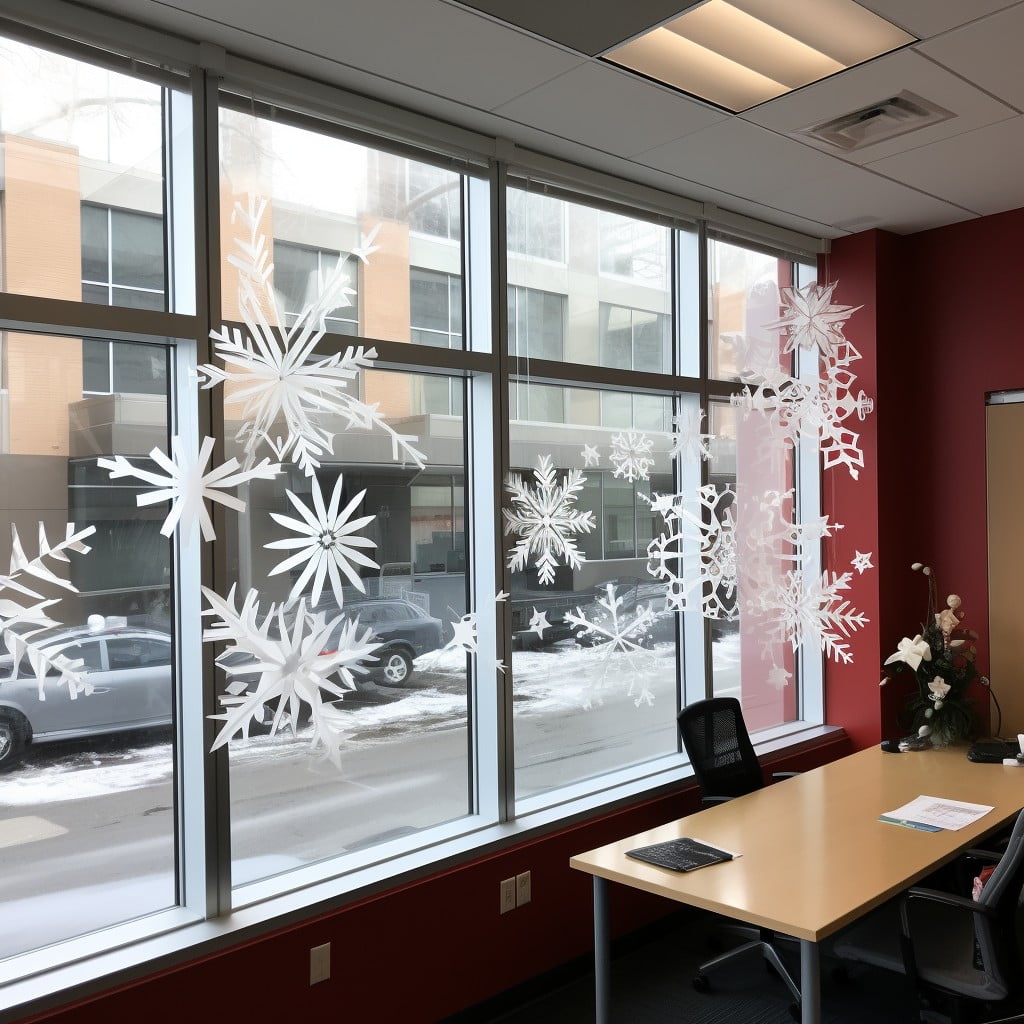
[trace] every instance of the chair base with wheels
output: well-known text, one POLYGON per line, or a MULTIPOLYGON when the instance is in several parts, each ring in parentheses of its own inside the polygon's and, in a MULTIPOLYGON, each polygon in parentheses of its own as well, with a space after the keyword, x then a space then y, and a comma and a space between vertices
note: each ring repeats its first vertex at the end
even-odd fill
POLYGON ((759 938, 742 944, 723 953, 700 965, 693 979, 694 988, 700 992, 710 992, 711 985, 708 974, 720 966, 740 957, 745 957, 757 952, 765 961, 767 966, 777 974, 786 985, 795 1001, 796 1008, 799 1008, 801 996, 799 988, 780 958, 773 944, 775 937, 774 933, 761 929, 759 938))

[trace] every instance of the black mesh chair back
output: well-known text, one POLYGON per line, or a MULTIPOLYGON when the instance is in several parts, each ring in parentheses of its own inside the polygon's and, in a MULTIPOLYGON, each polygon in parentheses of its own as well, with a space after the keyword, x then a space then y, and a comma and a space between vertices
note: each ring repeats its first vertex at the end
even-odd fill
POLYGON ((697 701, 680 711, 677 718, 681 739, 703 795, 707 797, 737 797, 763 787, 764 778, 743 719, 740 702, 731 696, 697 701))

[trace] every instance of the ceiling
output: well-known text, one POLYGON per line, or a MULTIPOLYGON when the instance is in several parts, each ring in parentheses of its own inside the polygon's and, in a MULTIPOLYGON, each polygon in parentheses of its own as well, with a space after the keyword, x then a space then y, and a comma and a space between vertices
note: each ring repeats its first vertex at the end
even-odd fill
POLYGON ((251 0, 90 0, 91 5, 188 36, 493 136, 804 233, 829 238, 875 227, 905 234, 1024 206, 1024 77, 1020 65, 1020 42, 1024 37, 1024 0, 859 0, 920 40, 912 45, 735 115, 629 73, 594 56, 607 47, 690 6, 685 0, 349 0, 305 0, 252 5, 251 0), (953 113, 947 120, 850 152, 840 152, 794 132, 908 91, 953 113))

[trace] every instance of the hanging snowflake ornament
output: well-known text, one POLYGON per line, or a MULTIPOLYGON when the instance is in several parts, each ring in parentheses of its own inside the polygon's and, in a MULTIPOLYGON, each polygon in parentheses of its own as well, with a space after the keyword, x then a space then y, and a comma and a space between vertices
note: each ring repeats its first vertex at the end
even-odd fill
POLYGON ((560 482, 549 455, 541 455, 533 472, 533 486, 517 473, 510 473, 504 486, 511 496, 512 509, 503 509, 506 535, 520 537, 509 554, 508 566, 511 571, 526 570, 533 556, 540 584, 553 584, 560 558, 568 567, 579 568, 586 559, 576 546, 574 537, 591 532, 596 526, 593 511, 572 508, 587 480, 578 469, 569 469, 560 482))
POLYGON ((614 467, 613 477, 623 478, 630 482, 649 479, 649 473, 656 463, 652 455, 653 441, 645 432, 627 431, 613 435, 611 439, 612 448, 609 459, 614 467))
POLYGON ((846 596, 852 575, 824 572, 821 577, 808 581, 800 570, 789 570, 772 592, 760 595, 764 612, 770 618, 772 632, 776 639, 789 642, 794 651, 804 645, 817 644, 827 656, 845 664, 853 661, 847 641, 852 634, 867 624, 867 617, 856 610, 846 596))
POLYGON ((600 455, 596 446, 589 445, 585 445, 580 454, 583 460, 584 468, 596 467, 600 465, 600 455))
POLYGON ((833 304, 830 300, 838 282, 827 285, 811 283, 800 289, 785 286, 781 291, 783 310, 781 318, 763 326, 768 330, 780 330, 788 336, 784 352, 791 352, 798 347, 809 349, 817 348, 824 360, 834 360, 847 343, 841 330, 850 316, 863 307, 833 304))
MULTIPOLYGON (((243 445, 246 468, 254 462, 258 446, 267 444, 279 460, 290 459, 310 477, 333 448, 334 433, 322 423, 327 416, 344 418, 348 429, 382 430, 391 437, 392 457, 404 465, 409 461, 424 469, 425 457, 413 446, 417 438, 394 431, 376 405, 364 403, 348 389, 376 357, 376 350, 355 346, 329 356, 318 356, 314 350, 326 332, 326 317, 332 310, 348 304, 352 294, 345 260, 340 260, 317 297, 299 312, 290 328, 274 327, 285 322, 270 282, 274 271, 260 224, 267 207, 267 200, 250 197, 247 208, 237 202, 233 215, 248 227, 248 237, 236 239, 237 252, 227 258, 239 271, 239 306, 245 326, 244 331, 227 325, 211 332, 215 353, 224 365, 204 364, 197 369, 201 385, 206 389, 229 382, 236 386, 225 393, 225 405, 240 404, 243 424, 235 438, 243 445)), ((364 263, 376 248, 372 244, 377 228, 353 252, 364 263)))
POLYGON ((857 478, 864 461, 858 434, 845 425, 854 414, 861 420, 873 411, 873 402, 862 390, 855 396, 852 391, 856 378, 850 371, 829 365, 819 380, 801 380, 777 371, 756 375, 731 401, 745 420, 753 413, 760 415, 765 423, 764 441, 774 451, 778 451, 778 441, 792 448, 800 439, 813 440, 822 452, 824 470, 845 464, 853 478, 857 478))
POLYGON ((73 523, 66 524, 64 539, 51 547, 44 524, 41 520, 38 525, 37 555, 31 559, 26 554, 15 523, 11 522, 11 555, 8 575, 0 575, 0 634, 11 657, 11 680, 17 676, 23 660, 27 660, 37 680, 39 700, 46 700, 44 684, 50 671, 58 676, 57 685, 67 685, 70 698, 75 699, 79 692, 91 693, 91 686, 81 672, 83 661, 66 658, 61 652, 70 644, 46 643, 40 633, 60 624, 48 615, 47 609, 58 603, 60 598, 46 598, 34 588, 44 584, 74 593, 79 591, 70 581, 56 574, 47 563, 70 563, 69 552, 85 555, 92 549, 83 541, 97 532, 93 525, 77 531, 73 523))
POLYGON ((171 536, 179 522, 183 536, 189 536, 198 521, 204 541, 215 540, 215 530, 204 501, 216 502, 238 512, 245 512, 245 502, 225 490, 257 479, 272 480, 281 470, 280 464, 272 464, 266 459, 244 471, 235 458, 211 470, 207 470, 215 442, 211 437, 204 438, 198 457, 192 458, 185 452, 182 440, 176 435, 171 444, 173 459, 156 447, 148 455, 163 470, 163 474, 134 465, 124 456, 97 459, 97 465, 108 470, 111 479, 133 477, 155 486, 157 490, 145 491, 137 496, 137 506, 143 507, 166 501, 171 501, 171 508, 160 530, 162 535, 171 536))
POLYGON ((711 459, 710 443, 716 435, 701 433, 701 427, 706 415, 703 409, 688 407, 673 417, 673 428, 670 455, 694 461, 711 459))
POLYGON ((203 633, 203 642, 228 643, 218 662, 230 681, 226 692, 220 699, 224 712, 209 717, 224 722, 210 750, 216 750, 237 734, 247 737, 253 724, 263 724, 271 707, 270 736, 287 727, 294 733, 302 705, 310 707, 313 749, 323 747, 331 761, 340 767, 340 717, 329 698, 340 700, 355 687, 355 676, 365 674, 380 645, 369 628, 360 632, 358 621, 340 615, 329 620, 308 610, 301 600, 289 619, 284 609, 271 605, 261 620, 256 590, 249 590, 240 609, 236 607, 234 586, 225 600, 206 587, 201 588, 210 606, 201 613, 215 620, 203 633))
POLYGON ((653 703, 654 696, 650 686, 652 675, 651 666, 642 663, 651 660, 649 649, 655 616, 649 604, 636 604, 628 609, 614 582, 604 585, 604 592, 586 612, 579 607, 565 614, 565 620, 576 632, 577 642, 591 649, 600 660, 602 670, 599 675, 590 675, 593 693, 602 704, 601 691, 609 685, 609 675, 613 672, 616 680, 629 679, 627 695, 633 697, 636 705, 653 703))
POLYGON ((366 491, 361 491, 339 512, 344 477, 339 474, 327 506, 316 476, 312 478, 313 509, 308 508, 291 490, 285 492, 301 519, 272 512, 271 517, 277 524, 299 535, 265 544, 266 549, 299 550, 270 569, 270 576, 285 572, 305 563, 305 567, 295 582, 289 595, 288 604, 295 602, 312 579, 311 608, 319 603, 325 579, 329 577, 336 605, 340 608, 345 604, 341 574, 361 593, 365 593, 365 586, 354 565, 378 570, 379 564, 358 550, 377 546, 373 540, 355 535, 376 518, 372 515, 351 519, 352 514, 363 501, 366 491))
POLYGON ((534 607, 526 632, 536 632, 539 639, 543 639, 544 630, 550 628, 551 624, 547 618, 547 613, 544 611, 539 611, 534 607))
POLYGON ((647 549, 648 573, 665 583, 667 608, 679 611, 697 611, 707 618, 733 622, 739 614, 736 598, 737 571, 736 566, 735 489, 730 485, 721 488, 708 484, 687 492, 670 495, 656 495, 651 503, 652 510, 663 517, 664 530, 650 542, 647 549))
POLYGON ((871 561, 872 553, 862 553, 856 550, 855 556, 851 561, 851 566, 860 574, 871 568, 874 568, 873 563, 871 561))

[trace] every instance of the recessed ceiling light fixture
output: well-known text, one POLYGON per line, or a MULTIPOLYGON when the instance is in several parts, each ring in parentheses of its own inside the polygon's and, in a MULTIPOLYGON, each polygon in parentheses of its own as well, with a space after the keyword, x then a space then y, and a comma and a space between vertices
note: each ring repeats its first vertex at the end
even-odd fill
POLYGON ((602 54, 610 61, 737 113, 917 40, 852 0, 708 0, 602 54))

